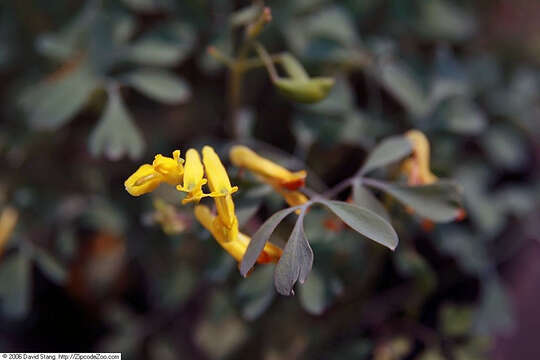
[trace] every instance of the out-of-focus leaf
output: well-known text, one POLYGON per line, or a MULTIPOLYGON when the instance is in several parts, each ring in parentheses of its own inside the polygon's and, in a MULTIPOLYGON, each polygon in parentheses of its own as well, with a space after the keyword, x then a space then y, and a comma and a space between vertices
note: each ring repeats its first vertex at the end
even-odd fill
POLYGON ((307 16, 300 18, 294 18, 285 28, 286 38, 296 53, 303 54, 312 40, 325 39, 333 41, 344 47, 351 47, 359 43, 359 39, 353 22, 345 10, 338 6, 329 6, 307 16))
POLYGON ((163 11, 171 8, 172 4, 171 0, 122 0, 123 3, 132 9, 136 11, 145 12, 152 12, 163 11))
POLYGON ((172 44, 154 39, 144 39, 135 43, 130 49, 128 57, 134 62, 138 64, 152 66, 172 66, 178 63, 182 57, 182 51, 172 44))
POLYGON ((80 12, 74 17, 72 21, 63 28, 58 33, 47 33, 42 35, 37 38, 36 45, 37 51, 45 56, 56 60, 65 61, 71 59, 81 51, 88 39, 88 32, 93 22, 98 14, 98 9, 95 2, 86 2, 80 12))
POLYGON ((372 75, 379 80, 382 85, 400 102, 413 117, 417 118, 421 118, 425 116, 432 110, 431 105, 425 90, 422 86, 419 81, 407 67, 402 63, 395 61, 385 61, 372 69, 372 75))
POLYGON ((61 285, 65 283, 67 277, 67 273, 65 267, 54 258, 50 255, 44 251, 40 249, 34 248, 33 251, 34 259, 36 263, 42 272, 52 281, 57 284, 61 285))
POLYGON ((307 111, 329 116, 341 115, 349 112, 354 109, 354 105, 353 92, 351 87, 347 80, 343 78, 337 78, 334 86, 332 90, 326 98, 318 103, 310 105, 303 105, 302 109, 307 111))
POLYGON ((31 264, 26 254, 20 251, 16 254, 12 255, 8 258, 4 258, 0 264, 0 295, 2 311, 7 317, 16 318, 23 318, 28 312, 30 304, 31 271, 31 264))
POLYGON ((442 355, 441 351, 438 349, 428 349, 423 352, 422 352, 418 358, 418 360, 444 360, 447 358, 446 357, 442 355))
POLYGON ((388 165, 397 162, 412 152, 412 146, 410 141, 403 136, 393 136, 385 139, 374 148, 368 156, 359 174, 365 174, 371 171, 388 165))
POLYGON ((332 347, 330 351, 324 354, 324 359, 335 360, 363 360, 370 359, 373 351, 373 345, 369 340, 360 338, 356 340, 348 342, 336 348, 332 347))
POLYGON ((251 321, 256 319, 263 314, 270 305, 274 299, 275 291, 273 287, 273 281, 274 267, 270 265, 258 266, 246 279, 242 281, 237 289, 237 296, 242 307, 242 314, 244 318, 251 321))
POLYGON ((192 28, 183 23, 177 22, 170 22, 150 32, 134 43, 128 50, 128 57, 131 61, 141 65, 156 66, 170 66, 177 65, 188 56, 195 43, 195 34, 192 28))
POLYGON ((492 175, 491 171, 485 163, 473 162, 462 165, 455 173, 456 178, 463 187, 464 191, 463 197, 469 216, 474 223, 480 230, 483 234, 496 234, 505 224, 505 217, 502 206, 494 206, 492 195, 488 194, 487 191, 492 175))
POLYGON ((274 282, 275 287, 278 293, 288 296, 294 294, 293 287, 298 280, 302 285, 305 282, 311 270, 313 262, 313 252, 305 235, 303 227, 303 217, 300 216, 295 225, 288 240, 282 255, 275 269, 274 282))
POLYGON ((307 312, 314 315, 321 315, 328 306, 328 299, 326 285, 324 280, 320 273, 314 269, 313 268, 307 281, 299 288, 299 299, 302 306, 307 312))
POLYGON ((90 228, 97 229, 113 234, 123 234, 127 227, 126 219, 121 210, 112 203, 103 198, 93 198, 87 208, 80 221, 86 226, 90 228))
POLYGON ((228 357, 232 351, 244 342, 248 337, 248 331, 245 323, 237 316, 234 308, 229 299, 224 293, 214 292, 207 304, 203 319, 197 322, 195 329, 194 338, 195 344, 204 351, 209 359, 223 359, 228 357))
POLYGON ((336 215, 354 230, 374 241, 389 248, 389 249, 394 250, 399 242, 398 237, 392 225, 380 216, 368 209, 340 201, 319 200, 319 202, 327 207, 336 215))
POLYGON ((447 304, 442 307, 439 312, 439 326, 442 333, 447 336, 460 336, 465 335, 472 329, 472 319, 473 311, 470 306, 462 306, 447 304))
POLYGON ((522 216, 533 211, 537 200, 535 197, 535 190, 524 186, 515 184, 506 187, 497 192, 495 199, 496 204, 507 212, 513 213, 518 216, 522 216))
POLYGON ((484 113, 473 103, 463 98, 453 98, 446 102, 442 107, 439 114, 443 127, 455 133, 463 135, 474 135, 482 133, 487 128, 487 121, 484 113))
POLYGON ((421 6, 421 17, 417 23, 417 28, 420 33, 427 37, 437 39, 444 39, 457 41, 465 39, 472 35, 476 27, 475 19, 462 8, 450 1, 444 0, 433 0, 431 1, 424 1, 420 2, 421 6))
POLYGON ((264 196, 269 194, 273 190, 268 186, 258 186, 244 192, 235 198, 235 209, 239 224, 241 227, 246 224, 246 222, 250 220, 259 208, 263 200, 264 196))
POLYGON ((447 46, 442 46, 437 49, 435 65, 434 66, 432 83, 431 85, 429 99, 431 106, 435 106, 441 101, 450 97, 461 96, 466 97, 471 95, 471 84, 468 75, 461 64, 447 46))
POLYGON ((352 186, 353 200, 356 205, 369 209, 383 218, 388 221, 390 221, 390 217, 387 210, 373 194, 360 183, 362 182, 358 179, 354 181, 352 186))
POLYGON ((298 207, 286 208, 275 213, 268 219, 265 222, 257 231, 253 236, 248 246, 241 263, 240 264, 240 273, 245 277, 256 262, 266 243, 276 228, 283 219, 297 209, 298 207))
POLYGON ((411 186, 395 183, 381 183, 380 189, 390 194, 405 204, 413 208, 418 215, 439 222, 450 222, 455 220, 458 215, 461 208, 460 202, 461 192, 457 184, 451 181, 441 180, 435 183, 427 185, 411 186))
POLYGON ((236 11, 230 16, 229 21, 232 26, 242 26, 247 25, 251 23, 256 20, 261 13, 263 8, 262 3, 257 1, 250 5, 240 9, 236 11))
POLYGON ((476 236, 462 228, 452 225, 447 225, 437 234, 437 238, 435 242, 441 252, 453 256, 463 270, 470 274, 475 275, 483 274, 491 266, 491 261, 488 255, 483 242, 476 236))
POLYGON ((493 163, 506 169, 515 170, 521 168, 525 163, 527 159, 526 142, 524 142, 522 137, 513 128, 506 126, 494 126, 489 129, 482 140, 482 144, 487 153, 487 154, 493 163))
POLYGON ((182 266, 177 266, 171 271, 167 273, 167 276, 161 276, 157 282, 156 280, 157 290, 157 298, 160 306, 166 309, 176 309, 182 305, 188 298, 191 294, 196 284, 196 278, 191 269, 187 266, 181 265, 182 266))
POLYGON ((185 80, 176 76, 176 75, 162 70, 148 69, 140 69, 131 73, 126 76, 126 81, 142 93, 155 100, 163 103, 172 104, 182 103, 188 100, 191 96, 191 91, 189 86, 185 80))
POLYGON ((117 90, 109 91, 109 99, 105 110, 97 126, 90 135, 89 146, 90 151, 95 157, 103 154, 111 160, 117 160, 126 155, 133 159, 138 159, 143 153, 145 146, 144 140, 140 131, 133 123, 117 90))
POLYGON ((437 280, 436 274, 424 257, 415 250, 411 248, 404 248, 398 250, 394 258, 397 270, 401 274, 408 277, 413 277, 417 284, 417 291, 415 291, 415 296, 417 295, 424 296, 432 291, 435 287, 437 280))
POLYGON ((491 276, 482 282, 482 293, 480 303, 474 319, 474 328, 479 334, 486 335, 491 335, 511 332, 515 325, 512 308, 506 292, 501 283, 495 276, 491 276))
POLYGON ((100 81, 91 72, 84 62, 77 65, 76 69, 58 79, 47 79, 36 85, 32 85, 22 92, 19 98, 19 104, 28 115, 28 120, 33 127, 43 129, 54 130, 64 125, 86 104, 94 90, 100 86, 100 81))

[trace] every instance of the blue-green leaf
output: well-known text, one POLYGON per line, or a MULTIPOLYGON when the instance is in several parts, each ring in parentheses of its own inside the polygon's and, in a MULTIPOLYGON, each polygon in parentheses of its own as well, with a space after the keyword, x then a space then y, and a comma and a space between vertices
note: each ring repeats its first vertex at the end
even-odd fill
POLYGON ((237 289, 237 295, 242 305, 242 314, 245 319, 250 320, 255 320, 269 307, 275 295, 275 291, 273 287, 273 282, 274 266, 270 265, 266 265, 262 266, 258 266, 246 279, 242 281, 237 289))
POLYGON ((288 240, 282 255, 275 269, 274 282, 275 287, 278 293, 287 296, 294 295, 293 287, 298 280, 302 285, 306 281, 307 277, 311 270, 313 262, 313 252, 305 235, 303 227, 303 217, 300 216, 295 225, 288 240))
POLYGON ((162 70, 152 69, 140 69, 131 73, 126 76, 125 80, 139 91, 149 97, 160 102, 170 104, 175 104, 182 103, 190 99, 191 93, 190 87, 185 80, 173 74, 162 70))
POLYGON ((450 222, 455 220, 458 215, 461 208, 460 201, 461 190, 456 183, 446 180, 440 180, 435 183, 427 185, 409 186, 405 184, 391 183, 381 183, 378 188, 388 193, 415 210, 418 215, 439 222, 450 222))
POLYGON ((2 260, 0 264, 0 295, 3 313, 8 317, 19 318, 24 317, 27 313, 30 307, 31 265, 30 261, 25 253, 20 252, 2 260))
POLYGON ((399 242, 397 234, 391 224, 386 221, 386 220, 369 209, 360 207, 346 202, 325 200, 319 200, 319 202, 327 207, 343 221, 353 229, 361 234, 378 243, 387 247, 393 251, 399 242))
POLYGON ((287 216, 299 207, 293 207, 281 210, 272 215, 257 231, 253 236, 248 246, 241 263, 240 264, 240 273, 245 277, 256 262, 266 243, 279 223, 287 216))
POLYGON ((360 179, 353 182, 352 190, 353 200, 356 205, 369 209, 383 218, 388 221, 390 221, 390 217, 387 210, 375 196, 367 189, 363 186, 360 179))
POLYGON ((94 90, 100 86, 100 81, 89 70, 85 64, 81 64, 74 71, 56 80, 46 80, 36 85, 33 85, 23 91, 19 98, 19 104, 27 114, 29 123, 36 128, 54 130, 64 125, 86 104, 94 90))
POLYGON ((314 315, 321 315, 328 306, 328 296, 325 281, 319 272, 313 269, 308 279, 299 290, 299 299, 302 306, 307 312, 314 315))
POLYGON ((90 135, 89 146, 90 151, 95 157, 103 154, 112 160, 116 160, 126 155, 133 159, 137 159, 141 156, 145 146, 144 140, 140 131, 133 123, 130 116, 125 107, 117 90, 109 91, 109 98, 107 106, 97 126, 90 135))
POLYGON ((360 172, 361 174, 365 174, 371 171, 396 162, 409 155, 412 151, 412 144, 403 136, 393 136, 385 139, 374 148, 368 156, 360 172))

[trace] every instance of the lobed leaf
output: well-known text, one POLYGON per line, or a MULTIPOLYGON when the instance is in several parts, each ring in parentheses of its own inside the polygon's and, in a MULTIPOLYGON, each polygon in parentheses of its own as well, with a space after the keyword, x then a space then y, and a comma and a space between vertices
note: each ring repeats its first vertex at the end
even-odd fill
POLYGON ((89 141, 89 147, 90 151, 94 156, 98 156, 104 153, 109 159, 116 160, 127 154, 130 158, 135 159, 141 156, 145 146, 144 140, 139 129, 135 127, 128 112, 127 111, 117 91, 109 91, 109 98, 107 106, 98 124, 91 134, 89 141))
POLYGON ((305 235, 303 227, 303 218, 301 215, 298 219, 288 240, 280 260, 276 266, 274 276, 274 284, 278 293, 287 296, 294 295, 293 287, 298 280, 301 284, 306 281, 307 277, 311 270, 313 262, 313 252, 305 235))
POLYGON ((240 264, 240 273, 245 277, 256 262, 266 243, 275 229, 283 219, 297 209, 299 207, 293 207, 281 210, 272 215, 257 231, 253 236, 248 246, 241 263, 240 264))

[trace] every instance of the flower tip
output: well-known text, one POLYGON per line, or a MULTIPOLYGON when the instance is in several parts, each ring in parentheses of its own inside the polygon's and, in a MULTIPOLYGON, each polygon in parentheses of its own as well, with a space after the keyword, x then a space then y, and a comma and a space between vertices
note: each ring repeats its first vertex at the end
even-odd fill
POLYGON ((269 23, 272 19, 272 15, 270 7, 265 7, 263 11, 263 18, 266 23, 269 23))
POLYGON ((467 212, 462 208, 461 208, 457 210, 457 214, 456 215, 455 220, 459 222, 459 221, 463 221, 467 216, 467 212))

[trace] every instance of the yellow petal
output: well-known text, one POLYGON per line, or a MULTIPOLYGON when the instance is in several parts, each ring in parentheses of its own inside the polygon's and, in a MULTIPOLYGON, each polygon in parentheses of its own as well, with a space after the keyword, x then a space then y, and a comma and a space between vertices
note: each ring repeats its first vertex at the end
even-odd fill
POLYGON ((181 182, 184 170, 182 165, 184 160, 180 158, 180 150, 174 150, 172 158, 164 156, 160 154, 156 155, 152 165, 155 171, 162 175, 164 181, 172 185, 177 185, 181 182))
POLYGON ((215 197, 224 196, 231 194, 238 190, 237 186, 232 187, 227 173, 220 159, 211 146, 205 146, 202 151, 203 155, 203 161, 208 181, 208 185, 213 194, 211 196, 215 197))
POLYGON ((159 173, 155 171, 153 166, 148 164, 144 164, 134 173, 126 180, 124 184, 127 191, 133 196, 139 196, 147 193, 152 191, 160 185, 164 180, 163 176, 159 173))
MULTIPOLYGON (((242 233, 237 233, 234 239, 227 241, 226 237, 227 229, 223 227, 218 218, 212 214, 209 208, 203 205, 195 206, 194 213, 196 218, 212 235, 216 240, 236 261, 240 262, 244 255, 251 240, 250 237, 242 233)), ((258 263, 264 263, 277 262, 281 256, 282 250, 278 247, 270 243, 267 243, 258 259, 258 263)))
POLYGON ((184 167, 183 182, 183 186, 178 186, 177 189, 181 191, 188 192, 188 196, 183 200, 183 204, 194 201, 199 202, 201 198, 208 195, 202 192, 202 187, 206 182, 207 180, 203 178, 204 174, 204 169, 198 152, 194 149, 189 149, 186 154, 186 158, 184 167))
POLYGON ((405 133, 405 135, 412 145, 413 149, 412 157, 406 160, 402 167, 402 171, 409 177, 409 184, 413 185, 430 184, 437 181, 437 177, 430 171, 430 145, 426 136, 421 132, 417 130, 411 130, 405 133))
MULTIPOLYGON (((298 191, 291 191, 277 187, 273 188, 284 198, 288 205, 292 207, 300 205, 302 205, 308 201, 308 198, 302 193, 298 191)), ((299 208, 296 212, 298 214, 301 212, 299 208)))
POLYGON ((226 171, 218 156, 212 148, 206 145, 203 149, 203 161, 206 172, 209 187, 212 192, 208 195, 214 198, 219 218, 222 225, 227 228, 229 232, 227 238, 230 239, 234 238, 238 232, 238 222, 235 213, 235 209, 231 194, 237 191, 238 187, 231 187, 230 181, 226 171))
POLYGON ((305 171, 294 172, 294 173, 279 165, 257 154, 246 146, 237 145, 232 147, 230 151, 230 158, 232 163, 236 166, 245 168, 263 177, 266 181, 289 190, 295 190, 304 185, 306 175, 305 171))

